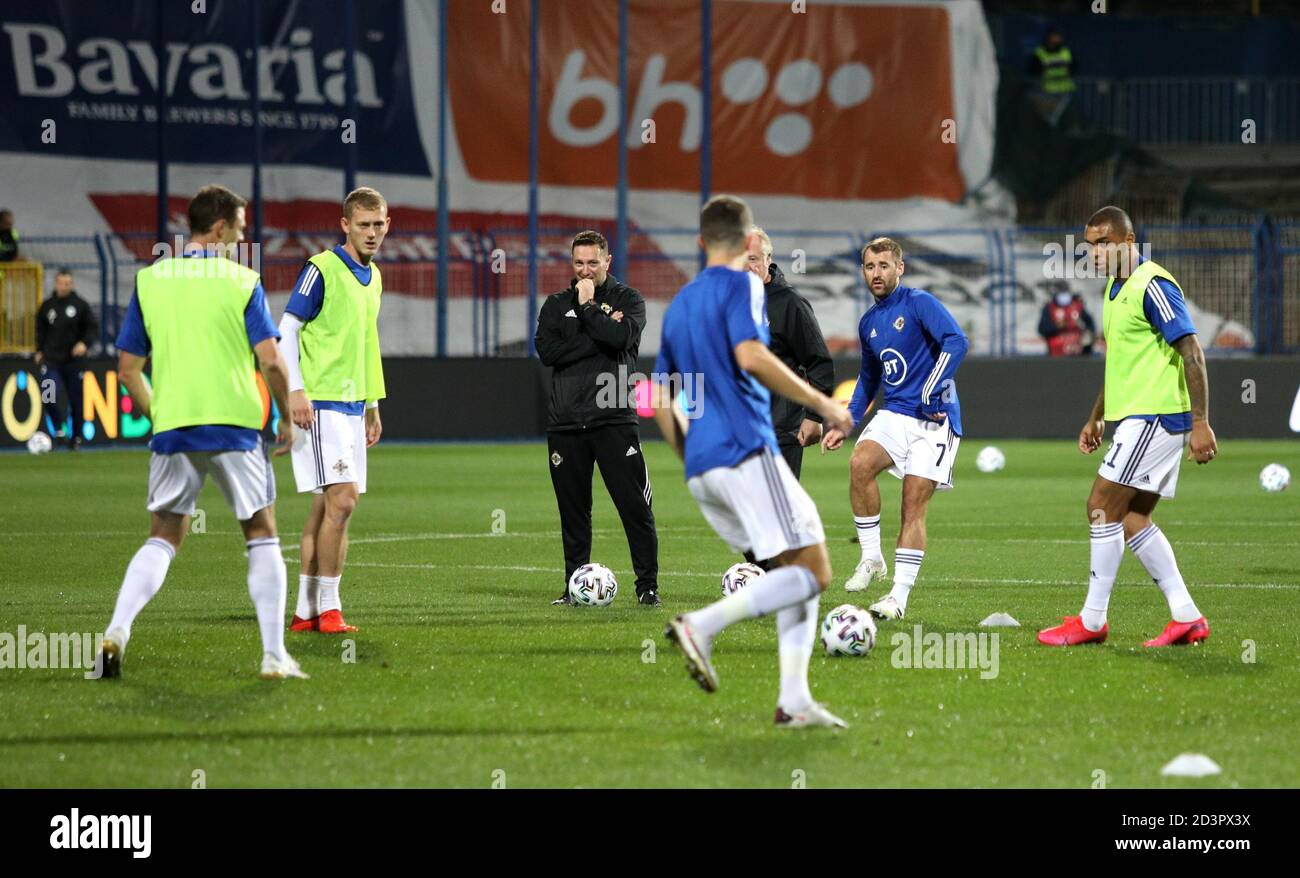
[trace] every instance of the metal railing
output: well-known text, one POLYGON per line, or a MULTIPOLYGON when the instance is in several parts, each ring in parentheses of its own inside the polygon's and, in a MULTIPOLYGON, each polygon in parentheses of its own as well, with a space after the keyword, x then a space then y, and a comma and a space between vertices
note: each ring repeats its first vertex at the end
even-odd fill
POLYGON ((1077 77, 1074 101, 1080 116, 1109 132, 1145 145, 1223 145, 1249 143, 1300 144, 1300 79, 1236 77, 1211 77, 1127 78, 1077 77))
MULTIPOLYGON (((1045 303, 1057 292, 1078 292, 1099 322, 1103 280, 1087 276, 1077 227, 1021 227, 956 229, 879 229, 837 232, 769 228, 775 259, 790 281, 813 306, 832 351, 857 352, 856 323, 871 301, 858 269, 860 246, 879 233, 896 238, 905 249, 905 283, 931 291, 952 311, 970 338, 972 355, 1014 356, 1044 353, 1036 328, 1045 303)), ((572 276, 568 244, 576 228, 543 226, 538 232, 537 287, 529 289, 528 229, 509 226, 453 229, 449 252, 448 290, 436 289, 437 237, 429 229, 394 232, 385 243, 380 262, 386 290, 397 295, 385 299, 385 353, 391 355, 433 354, 440 313, 446 313, 450 356, 525 356, 541 298, 568 285, 572 276)), ((1152 225, 1137 230, 1151 257, 1169 269, 1181 284, 1206 349, 1219 353, 1300 353, 1300 222, 1261 217, 1254 223, 1203 225, 1152 225)), ((93 302, 98 289, 102 351, 110 354, 133 288, 134 271, 151 261, 152 234, 24 238, 24 256, 45 265, 48 279, 56 266, 71 268, 82 296, 93 302)), ((694 228, 634 229, 629 235, 626 264, 610 270, 645 295, 650 321, 642 352, 651 353, 657 348, 657 328, 670 299, 699 270, 694 228)), ((260 270, 269 296, 287 298, 307 256, 338 241, 331 230, 272 233, 262 247, 260 270)), ((278 317, 282 298, 271 304, 278 317)))

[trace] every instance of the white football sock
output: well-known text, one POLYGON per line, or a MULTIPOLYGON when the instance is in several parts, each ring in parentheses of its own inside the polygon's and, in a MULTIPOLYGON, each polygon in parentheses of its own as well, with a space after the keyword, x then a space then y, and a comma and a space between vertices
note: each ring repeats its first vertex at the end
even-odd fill
POLYGON ((339 595, 340 576, 331 577, 317 576, 319 587, 318 600, 318 609, 320 614, 333 610, 341 610, 341 603, 339 595))
POLYGON ((808 683, 808 667, 819 622, 818 614, 819 593, 802 603, 783 608, 776 613, 776 624, 778 635, 780 670, 780 689, 778 706, 790 714, 806 709, 813 702, 808 683))
POLYGON ((894 597, 901 607, 905 609, 907 604, 908 598, 917 578, 925 554, 924 550, 914 549, 897 548, 895 555, 895 569, 894 582, 889 595, 894 597))
POLYGON ((295 615, 299 618, 304 620, 313 618, 319 615, 318 603, 319 595, 319 577, 304 574, 300 574, 299 585, 295 615))
POLYGON ((1122 521, 1110 524, 1094 524, 1090 526, 1090 573, 1088 594, 1080 615, 1084 627, 1093 632, 1100 631, 1106 622, 1109 601, 1123 556, 1124 544, 1122 521))
POLYGON ((712 637, 735 622, 768 614, 796 604, 800 604, 821 593, 813 573, 804 567, 795 565, 775 569, 756 579, 747 587, 708 606, 687 615, 687 622, 706 637, 712 637))
POLYGON ((160 589, 176 552, 175 548, 165 540, 152 536, 137 551, 128 566, 122 583, 108 631, 121 631, 124 640, 129 638, 132 624, 138 614, 160 589))
POLYGON ((286 656, 284 640, 284 613, 287 589, 287 576, 278 537, 268 537, 250 541, 246 544, 248 549, 248 583, 249 593, 256 610, 264 651, 282 659, 286 656))
POLYGON ((1171 545, 1159 527, 1153 524, 1134 536, 1127 544, 1165 595, 1174 621, 1182 623, 1196 621, 1201 615, 1186 586, 1178 567, 1171 545))
POLYGON ((872 516, 854 517, 854 523, 860 546, 862 560, 868 560, 883 559, 881 550, 880 527, 880 514, 872 516))

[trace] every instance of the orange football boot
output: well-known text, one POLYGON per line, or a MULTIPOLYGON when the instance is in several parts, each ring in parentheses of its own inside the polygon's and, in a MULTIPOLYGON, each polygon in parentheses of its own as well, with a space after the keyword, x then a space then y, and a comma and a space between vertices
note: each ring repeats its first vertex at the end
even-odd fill
POLYGON ((332 634, 356 632, 358 628, 345 622, 340 610, 330 610, 321 614, 318 618, 318 626, 316 630, 322 633, 332 634))
POLYGON ((1149 648, 1173 645, 1188 645, 1197 643, 1208 638, 1210 631, 1206 618, 1202 616, 1190 622, 1182 623, 1170 620, 1162 634, 1153 639, 1144 642, 1144 646, 1149 648))
POLYGON ((1080 616, 1062 617, 1063 625, 1043 630, 1038 633, 1038 641, 1044 645, 1059 646, 1068 646, 1092 643, 1102 643, 1107 639, 1109 626, 1106 622, 1100 631, 1094 632, 1086 628, 1083 624, 1080 616))

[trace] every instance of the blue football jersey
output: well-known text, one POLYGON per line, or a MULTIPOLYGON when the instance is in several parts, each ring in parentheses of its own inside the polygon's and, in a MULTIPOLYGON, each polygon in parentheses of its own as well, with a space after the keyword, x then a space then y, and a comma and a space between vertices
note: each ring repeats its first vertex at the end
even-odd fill
POLYGON ((686 383, 687 396, 693 388, 702 392, 694 402, 694 410, 688 411, 688 430, 685 441, 685 472, 687 479, 713 468, 734 466, 766 446, 779 456, 779 450, 770 415, 771 407, 769 391, 738 366, 733 349, 743 341, 754 339, 766 346, 770 342, 764 289, 760 278, 749 272, 718 266, 707 268, 679 292, 666 311, 654 379, 665 384, 670 376, 686 383))
POLYGON ((923 420, 942 412, 957 435, 962 435, 963 431, 954 375, 968 349, 968 340, 948 310, 929 292, 900 285, 891 294, 876 303, 860 320, 859 331, 862 353, 861 371, 849 408, 856 426, 883 382, 885 386, 883 409, 923 420))

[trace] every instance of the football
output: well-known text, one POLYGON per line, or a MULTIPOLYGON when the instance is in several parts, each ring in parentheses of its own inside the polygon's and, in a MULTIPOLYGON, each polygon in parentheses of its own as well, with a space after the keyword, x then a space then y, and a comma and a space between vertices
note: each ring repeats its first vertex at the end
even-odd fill
POLYGON ((986 446, 979 453, 976 460, 976 466, 982 473, 992 473, 1002 470, 1005 465, 1005 456, 1001 450, 994 446, 986 446))
POLYGON ((1287 488, 1290 483, 1290 474, 1288 469, 1281 464, 1273 463, 1268 465, 1260 472, 1259 479, 1261 487, 1268 492, 1278 492, 1287 488))
POLYGON ((721 581, 721 591, 724 596, 732 595, 749 584, 754 579, 764 574, 763 570, 755 564, 747 562, 741 562, 730 567, 723 575, 721 581))
POLYGON ((615 598, 618 587, 615 575, 609 568, 597 563, 589 563, 576 569, 569 579, 568 591, 574 606, 601 607, 609 605, 615 598))
POLYGON ((874 648, 876 637, 876 625, 868 611, 850 604, 843 604, 830 611, 822 624, 821 642, 827 654, 834 656, 865 656, 874 648))
POLYGON ((48 434, 38 431, 29 438, 26 444, 28 451, 33 454, 43 454, 51 451, 53 446, 52 439, 48 434))

